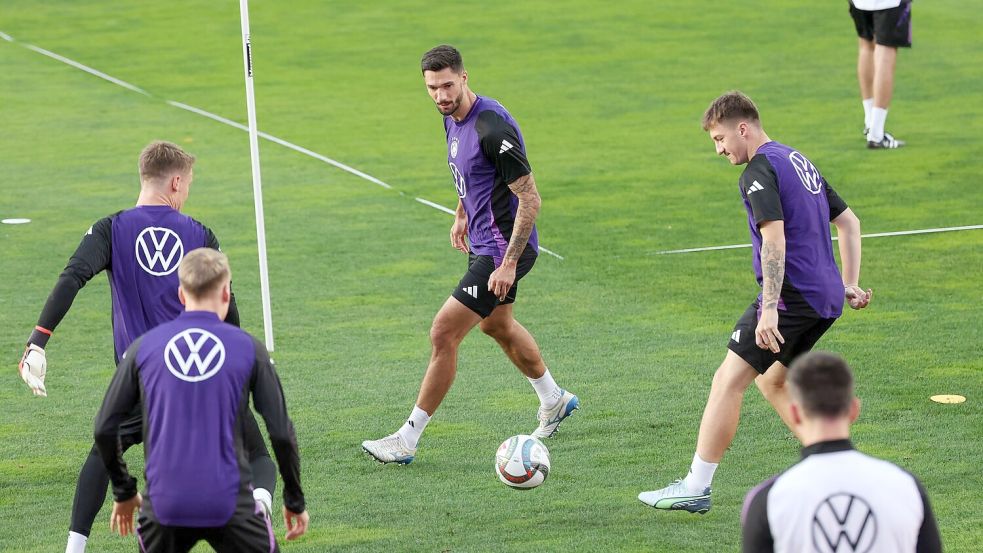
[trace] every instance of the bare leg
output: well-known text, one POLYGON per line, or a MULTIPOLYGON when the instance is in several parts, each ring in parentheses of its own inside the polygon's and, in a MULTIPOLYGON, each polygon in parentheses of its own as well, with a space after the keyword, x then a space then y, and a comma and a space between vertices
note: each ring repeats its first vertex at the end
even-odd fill
POLYGON ((526 377, 534 379, 542 377, 546 371, 546 367, 537 344, 533 336, 519 323, 513 317, 512 304, 498 305, 490 316, 480 322, 480 328, 486 334, 494 338, 512 362, 526 377))
POLYGON ((879 108, 888 109, 892 98, 894 77, 897 53, 897 48, 878 44, 874 49, 873 56, 874 66, 873 89, 874 106, 879 108))
POLYGON ((874 42, 860 38, 857 68, 857 73, 861 96, 862 101, 874 97, 874 89, 875 69, 874 56, 875 46, 874 42))
POLYGON ((795 434, 794 424, 792 423, 789 399, 789 394, 786 382, 787 367, 780 363, 776 362, 762 375, 758 376, 755 380, 755 382, 762 394, 771 404, 782 420, 785 425, 795 434))
POLYGON ((758 374, 749 364, 733 352, 728 350, 726 357, 714 375, 709 395, 700 426, 697 445, 697 454, 707 463, 720 463, 725 452, 732 442, 737 430, 742 402, 745 391, 758 374))
POLYGON ((457 353, 460 342, 482 318, 451 296, 440 309, 434 319, 430 333, 432 348, 431 358, 415 404, 432 416, 451 387, 456 374, 457 353))

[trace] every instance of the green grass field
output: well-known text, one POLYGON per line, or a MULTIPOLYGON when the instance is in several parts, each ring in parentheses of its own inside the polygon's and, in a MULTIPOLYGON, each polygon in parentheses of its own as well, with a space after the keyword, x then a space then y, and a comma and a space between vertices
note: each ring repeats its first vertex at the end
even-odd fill
MULTIPOLYGON (((745 216, 736 185, 740 170, 717 158, 698 121, 709 101, 726 89, 740 88, 757 100, 769 135, 808 154, 860 217, 867 233, 983 224, 980 12, 953 0, 915 3, 915 48, 901 53, 888 129, 910 144, 897 152, 867 152, 861 139, 862 113, 854 76, 856 40, 845 2, 760 1, 696 6, 686 1, 435 3, 430 2, 253 2, 251 14, 259 126, 266 132, 358 168, 394 186, 391 191, 268 141, 260 143, 278 365, 300 444, 312 529, 284 551, 732 551, 740 548, 740 504, 748 488, 798 460, 798 445, 757 391, 748 392, 739 433, 715 480, 714 508, 704 517, 654 511, 636 501, 637 492, 664 486, 687 469, 711 376, 722 358, 732 325, 756 292, 749 249, 655 256, 661 250, 748 242, 745 216), (477 332, 464 341, 456 385, 429 427, 412 466, 377 466, 361 453, 359 443, 394 431, 410 410, 429 355, 428 329, 432 317, 463 272, 466 258, 448 246, 449 216, 413 200, 418 197, 454 207, 442 127, 418 72, 419 55, 442 41, 462 49, 475 92, 500 99, 521 124, 544 203, 539 220, 541 243, 566 259, 544 255, 521 287, 516 316, 534 333, 556 378, 579 395, 584 406, 549 443, 554 469, 544 487, 523 494, 502 486, 492 472, 494 452, 503 438, 535 428, 536 396, 491 340, 477 332)), ((48 346, 48 399, 33 398, 13 370, 58 273, 91 223, 136 201, 136 155, 150 139, 174 140, 199 157, 187 212, 213 228, 231 257, 244 329, 263 335, 247 133, 164 103, 175 100, 245 123, 244 93, 237 3, 185 0, 163 3, 3 0, 0 29, 16 42, 0 40, 0 218, 28 217, 32 224, 0 227, 0 344, 6 377, 0 391, 0 552, 62 551, 78 469, 92 442, 92 424, 113 370, 107 278, 99 276, 84 289, 48 346), (36 45, 143 88, 149 95, 136 94, 24 47, 36 45)), ((983 538, 983 230, 866 239, 861 283, 876 292, 869 310, 846 313, 819 344, 853 363, 864 408, 853 435, 859 448, 897 463, 919 476, 930 493, 947 551, 977 551, 983 538), (940 392, 966 395, 964 405, 938 405, 927 398, 940 392)), ((136 541, 109 535, 107 501, 89 543, 91 551, 134 551, 136 541)), ((142 451, 128 452, 131 471, 142 479, 142 451)))

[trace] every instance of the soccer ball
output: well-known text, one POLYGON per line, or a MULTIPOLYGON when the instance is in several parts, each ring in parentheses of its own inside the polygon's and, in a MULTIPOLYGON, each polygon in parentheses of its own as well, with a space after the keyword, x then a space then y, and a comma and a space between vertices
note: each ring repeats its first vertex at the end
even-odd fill
POLYGON ((550 458, 548 449, 540 440, 528 435, 516 435, 505 440, 497 450, 495 470, 500 480, 509 487, 524 489, 537 487, 544 482, 550 472, 550 458))

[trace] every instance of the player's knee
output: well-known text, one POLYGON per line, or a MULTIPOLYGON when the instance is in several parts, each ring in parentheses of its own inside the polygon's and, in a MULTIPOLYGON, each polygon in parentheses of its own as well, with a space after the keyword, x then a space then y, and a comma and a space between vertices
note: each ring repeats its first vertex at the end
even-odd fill
POLYGON ((430 330, 430 339, 434 352, 439 352, 448 350, 452 350, 456 348, 460 340, 454 331, 446 325, 439 323, 435 321, 430 330))
POLYGON ((479 325, 482 332, 491 337, 498 339, 507 337, 510 331, 511 321, 504 321, 493 320, 490 318, 485 318, 479 325))

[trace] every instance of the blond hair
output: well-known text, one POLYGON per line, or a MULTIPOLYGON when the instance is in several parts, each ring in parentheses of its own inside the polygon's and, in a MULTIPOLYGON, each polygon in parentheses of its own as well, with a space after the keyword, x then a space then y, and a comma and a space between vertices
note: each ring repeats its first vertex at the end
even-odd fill
POLYGON ((757 108, 752 100, 742 92, 735 90, 723 94, 713 101, 704 113, 702 120, 702 127, 705 132, 722 122, 730 120, 741 119, 756 123, 760 122, 757 108))
POLYGON ((218 289, 232 277, 227 256, 223 253, 212 248, 202 247, 194 250, 187 254, 181 262, 178 271, 181 287, 186 295, 198 299, 218 289))
POLYGON ((139 156, 139 169, 141 181, 154 180, 165 178, 176 172, 186 174, 191 170, 196 160, 194 156, 186 152, 174 143, 163 141, 154 141, 145 147, 139 156))

